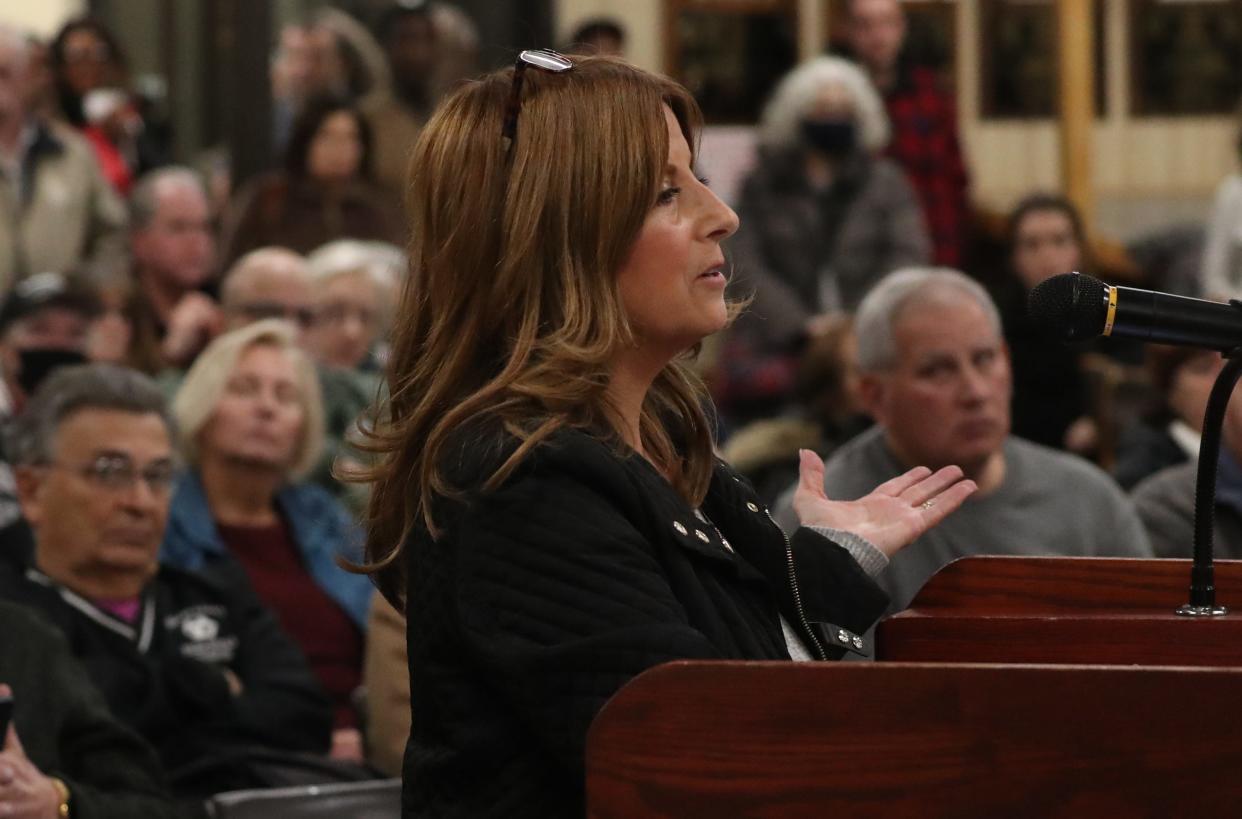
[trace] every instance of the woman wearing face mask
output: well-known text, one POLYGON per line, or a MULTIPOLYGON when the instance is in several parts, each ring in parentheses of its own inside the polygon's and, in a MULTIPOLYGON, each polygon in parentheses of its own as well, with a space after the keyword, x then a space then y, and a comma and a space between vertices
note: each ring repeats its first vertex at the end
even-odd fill
POLYGON ((852 310, 873 283, 896 268, 929 263, 932 249, 918 201, 899 166, 877 154, 889 141, 889 125, 881 100, 862 70, 841 58, 819 57, 800 66, 782 80, 765 108, 759 128, 759 163, 744 182, 738 208, 741 224, 732 248, 736 295, 753 295, 752 307, 736 326, 731 340, 730 371, 722 376, 723 391, 717 398, 737 414, 767 414, 793 384, 794 361, 782 358, 820 324, 822 314, 852 310))

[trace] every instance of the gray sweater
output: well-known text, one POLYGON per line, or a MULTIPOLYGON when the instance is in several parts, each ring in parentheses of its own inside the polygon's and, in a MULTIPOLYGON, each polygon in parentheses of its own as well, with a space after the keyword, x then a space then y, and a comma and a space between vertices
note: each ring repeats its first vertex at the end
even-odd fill
MULTIPOLYGON (((1131 496, 1152 543, 1156 556, 1188 559, 1193 556, 1194 502, 1198 465, 1197 459, 1161 470, 1138 484, 1132 492, 1131 496)), ((1237 508, 1226 501, 1224 487, 1218 484, 1217 501, 1214 508, 1213 523, 1214 556, 1219 559, 1242 559, 1242 517, 1237 508)))
MULTIPOLYGON (((1105 473, 1084 460, 1010 436, 1003 445, 1007 471, 1002 485, 984 497, 973 497, 940 524, 897 553, 876 580, 892 596, 891 611, 903 610, 933 573, 955 559, 970 555, 1038 555, 1152 557, 1151 546, 1137 515, 1122 491, 1105 473)), ((889 450, 880 427, 873 427, 837 450, 825 467, 825 489, 830 498, 855 499, 868 493, 879 484, 905 471, 889 450)), ((776 504, 775 519, 787 532, 797 525, 791 506, 792 488, 776 504)))

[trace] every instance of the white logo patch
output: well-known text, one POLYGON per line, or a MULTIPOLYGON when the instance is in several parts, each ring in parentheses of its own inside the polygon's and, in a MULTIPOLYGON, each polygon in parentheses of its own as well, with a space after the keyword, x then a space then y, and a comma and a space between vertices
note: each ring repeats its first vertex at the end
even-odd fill
POLYGON ((195 642, 202 642, 215 639, 219 632, 219 623, 214 619, 204 614, 196 614, 183 620, 181 624, 182 634, 188 639, 195 642))

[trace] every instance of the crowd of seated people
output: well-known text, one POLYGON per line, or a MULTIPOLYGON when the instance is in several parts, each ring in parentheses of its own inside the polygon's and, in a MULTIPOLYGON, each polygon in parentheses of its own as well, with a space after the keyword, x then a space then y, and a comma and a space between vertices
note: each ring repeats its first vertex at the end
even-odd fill
POLYGON ((166 533, 178 463, 167 405, 156 384, 142 374, 116 365, 98 364, 61 368, 47 378, 11 429, 7 448, 16 476, 22 511, 34 534, 34 550, 24 558, 8 554, 0 574, 2 596, 38 612, 60 631, 115 715, 157 749, 175 792, 190 798, 264 782, 252 769, 251 749, 320 752, 328 749, 332 719, 330 705, 303 656, 241 574, 186 572, 158 558, 166 533))
MULTIPOLYGON (((329 7, 280 29, 272 52, 273 150, 279 165, 234 187, 175 154, 168 124, 135 88, 118 38, 96 18, 73 18, 46 44, 0 22, 0 425, 0 689, 10 686, 17 708, 13 731, 0 739, 0 762, 17 772, 17 816, 41 816, 70 798, 90 817, 185 815, 220 790, 398 775, 410 720, 405 618, 346 565, 359 560, 366 489, 347 479, 368 457, 359 443, 383 397, 391 313, 404 288, 408 226, 401 205, 410 148, 446 91, 476 71, 480 40, 467 15, 447 2, 393 3, 363 23, 329 7)), ((1147 403, 1114 444, 1099 435, 1100 405, 1080 350, 1057 347, 1024 314, 1029 289, 1059 272, 1100 272, 1076 207, 1057 192, 1030 192, 1005 218, 1004 264, 978 266, 955 103, 934 70, 913 60, 899 0, 848 0, 832 53, 799 64, 776 84, 755 128, 759 154, 736 203, 742 226, 727 243, 731 295, 744 305, 702 375, 719 409, 719 447, 786 527, 803 448, 823 455, 828 496, 853 499, 913 465, 960 465, 980 489, 962 509, 889 560, 868 567, 900 610, 947 561, 974 553, 1186 557, 1190 554, 1195 461, 1206 396, 1222 363, 1218 354, 1152 346, 1138 374, 1147 403)), ((1223 180, 1208 229, 1197 292, 1224 299, 1242 291, 1242 185, 1236 172, 1223 180)), ((1242 408, 1227 421, 1215 529, 1222 554, 1242 556, 1242 408)), ((601 18, 572 34, 572 54, 624 54, 625 29, 601 18)), ((1092 350, 1133 363, 1133 354, 1102 346, 1092 350)))
MULTIPOLYGON (((333 470, 379 394, 389 313, 404 276, 403 224, 393 175, 380 186, 368 180, 368 131, 417 104, 419 128, 439 95, 469 67, 470 26, 460 11, 395 8, 385 19, 392 40, 375 52, 406 84, 380 108, 360 97, 374 88, 333 81, 297 98, 289 113, 288 174, 258 179, 250 190, 268 192, 258 208, 249 190, 221 198, 216 179, 169 160, 161 130, 132 89, 117 39, 97 19, 75 18, 48 47, 0 21, 0 350, 0 417, 5 430, 0 470, 0 610, 5 636, 0 684, 11 687, 17 707, 14 727, 0 744, 0 804, 15 817, 55 815, 64 801, 82 816, 200 815, 205 797, 225 790, 382 777, 364 733, 369 715, 362 675, 373 586, 344 565, 361 559, 357 509, 338 500, 353 491, 333 470), (445 47, 428 50, 399 30, 430 21, 445 47), (416 93, 415 72, 428 82, 416 93)), ((369 34, 326 12, 306 22, 310 78, 369 34)), ((389 158, 411 139, 388 137, 389 158)), ((399 731, 403 719, 382 714, 399 731)))

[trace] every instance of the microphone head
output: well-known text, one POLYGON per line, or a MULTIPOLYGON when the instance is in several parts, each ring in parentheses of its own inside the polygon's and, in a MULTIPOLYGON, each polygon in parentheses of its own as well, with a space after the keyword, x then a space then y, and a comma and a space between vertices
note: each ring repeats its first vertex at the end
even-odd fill
POLYGON ((1040 283, 1031 292, 1028 299, 1028 315, 1034 323, 1064 341, 1085 341, 1099 336, 1103 333, 1107 312, 1107 296, 1106 285, 1097 279, 1076 272, 1054 276, 1040 283))

